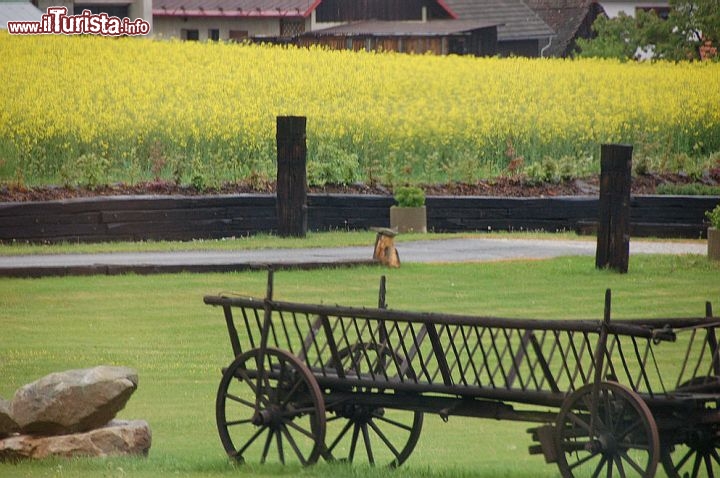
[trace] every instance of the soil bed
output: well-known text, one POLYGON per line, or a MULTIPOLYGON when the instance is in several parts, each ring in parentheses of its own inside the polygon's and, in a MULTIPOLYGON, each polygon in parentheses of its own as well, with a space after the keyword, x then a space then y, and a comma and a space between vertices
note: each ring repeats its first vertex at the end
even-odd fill
MULTIPOLYGON (((188 196, 222 194, 257 193, 275 193, 275 183, 252 184, 248 183, 228 184, 220 188, 198 190, 190 186, 179 186, 173 183, 159 181, 129 185, 121 183, 92 189, 54 186, 28 188, 9 185, 0 185, 0 202, 45 201, 84 197, 132 195, 184 195, 188 196)), ((463 183, 432 184, 422 186, 428 196, 450 195, 455 196, 535 197, 572 196, 597 195, 599 190, 599 177, 594 177, 570 180, 556 183, 543 183, 531 182, 522 178, 504 178, 479 181, 471 184, 463 183)), ((664 184, 686 184, 694 182, 690 177, 677 174, 651 174, 633 177, 632 193, 636 195, 655 194, 657 186, 664 184)), ((393 188, 379 185, 354 184, 339 186, 309 187, 309 193, 369 194, 390 195, 393 188)), ((709 176, 704 180, 704 184, 717 185, 720 181, 720 177, 709 176)))

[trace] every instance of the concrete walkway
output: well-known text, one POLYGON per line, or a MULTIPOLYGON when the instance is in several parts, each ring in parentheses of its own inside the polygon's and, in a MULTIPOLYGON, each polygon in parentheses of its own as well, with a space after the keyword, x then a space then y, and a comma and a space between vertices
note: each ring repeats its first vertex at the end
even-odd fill
MULTIPOLYGON (((365 247, 351 247, 312 249, 279 249, 220 251, 156 252, 87 254, 0 256, 0 277, 36 277, 58 275, 115 274, 131 272, 141 273, 233 271, 272 268, 311 268, 329 266, 345 266, 372 263, 372 244, 365 247)), ((480 262, 521 259, 542 259, 563 256, 595 256, 596 241, 477 238, 460 238, 456 239, 403 242, 396 245, 403 263, 422 262, 480 262)), ((637 240, 630 243, 630 254, 707 254, 706 245, 700 243, 670 242, 645 242, 637 240)))

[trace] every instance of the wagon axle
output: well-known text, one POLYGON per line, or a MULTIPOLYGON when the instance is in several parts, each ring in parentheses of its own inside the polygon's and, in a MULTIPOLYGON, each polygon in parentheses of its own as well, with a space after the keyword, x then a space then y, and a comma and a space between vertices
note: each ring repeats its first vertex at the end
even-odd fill
POLYGON ((592 440, 585 445, 584 450, 594 455, 597 454, 602 453, 609 456, 614 455, 618 450, 617 441, 613 435, 609 433, 602 433, 597 438, 592 440))
POLYGON ((282 411, 277 406, 254 412, 251 423, 256 426, 269 426, 277 430, 283 421, 282 411))
POLYGON ((345 404, 340 409, 335 411, 335 414, 343 418, 349 419, 357 423, 368 423, 374 418, 381 418, 384 414, 384 409, 371 406, 351 404, 345 404))

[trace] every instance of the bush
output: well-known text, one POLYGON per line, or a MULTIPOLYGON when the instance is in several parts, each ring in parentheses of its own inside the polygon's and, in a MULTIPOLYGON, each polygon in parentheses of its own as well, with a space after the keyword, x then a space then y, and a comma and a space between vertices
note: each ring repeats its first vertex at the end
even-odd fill
POLYGON ((705 213, 710 222, 710 226, 720 230, 720 203, 714 209, 705 213))
POLYGON ((656 189, 657 194, 664 195, 677 195, 700 196, 720 196, 720 186, 711 186, 703 184, 692 183, 690 184, 667 184, 659 185, 656 189))
POLYGON ((308 159, 307 166, 307 177, 309 186, 322 186, 326 184, 343 185, 352 184, 358 180, 359 172, 359 159, 357 154, 347 152, 330 143, 320 143, 315 146, 315 153, 308 159))
POLYGON ((81 155, 72 162, 63 165, 60 172, 63 184, 67 186, 81 186, 93 189, 103 185, 107 184, 108 172, 110 165, 110 161, 106 158, 92 152, 81 155))
POLYGON ((415 187, 400 187, 395 190, 394 195, 394 199, 399 207, 420 207, 425 205, 425 195, 421 188, 415 187))

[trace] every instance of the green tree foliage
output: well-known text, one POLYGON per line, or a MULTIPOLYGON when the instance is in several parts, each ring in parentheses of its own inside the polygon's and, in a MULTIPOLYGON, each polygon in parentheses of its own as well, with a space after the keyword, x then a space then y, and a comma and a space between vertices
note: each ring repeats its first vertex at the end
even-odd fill
POLYGON ((614 58, 625 59, 632 58, 636 51, 639 43, 639 30, 635 23, 635 19, 621 11, 618 16, 612 19, 605 16, 599 16, 593 24, 593 29, 597 36, 592 39, 577 39, 577 45, 580 51, 578 56, 587 57, 614 58))
POLYGON ((675 61, 699 59, 699 49, 703 42, 708 41, 717 48, 720 43, 720 0, 669 0, 670 12, 667 20, 661 18, 653 11, 637 11, 634 18, 622 12, 616 18, 599 17, 592 26, 597 36, 589 40, 578 39, 579 56, 627 59, 643 57, 647 53, 651 52, 653 57, 675 61))

